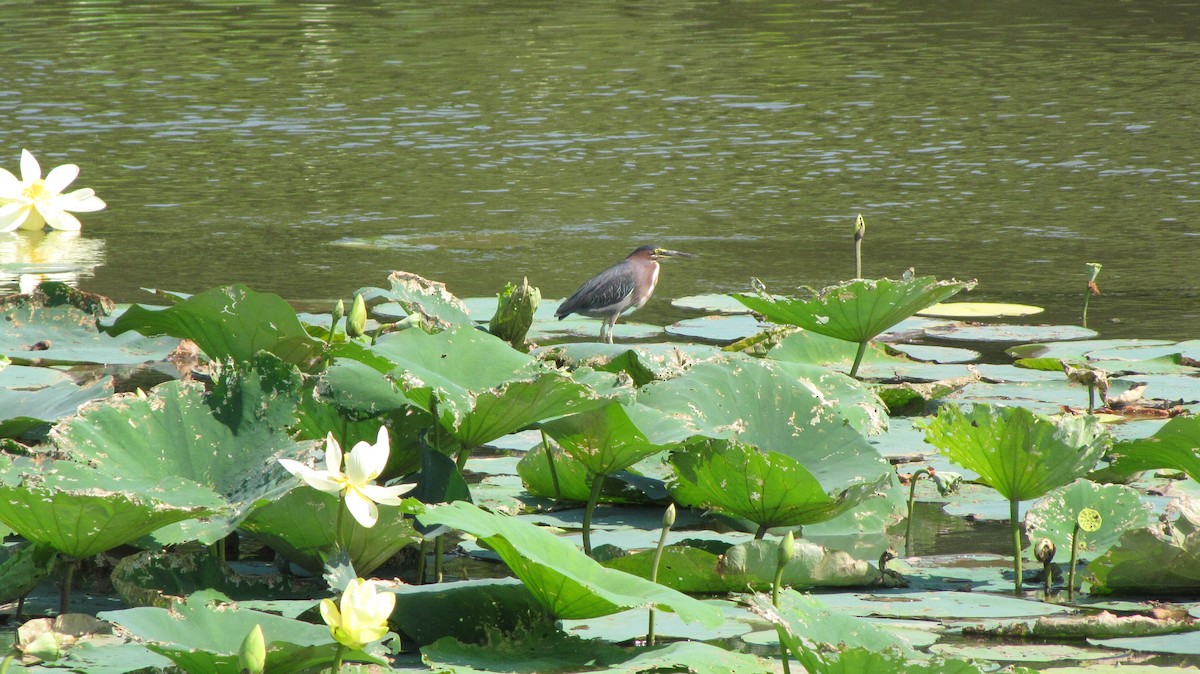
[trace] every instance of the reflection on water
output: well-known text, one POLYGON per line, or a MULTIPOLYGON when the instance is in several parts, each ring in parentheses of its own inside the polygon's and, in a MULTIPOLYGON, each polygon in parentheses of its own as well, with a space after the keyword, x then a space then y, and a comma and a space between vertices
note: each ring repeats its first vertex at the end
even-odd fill
POLYGON ((0 294, 29 293, 40 283, 47 281, 65 282, 75 287, 86 286, 96 267, 105 263, 105 243, 103 239, 82 236, 80 232, 60 231, 19 231, 8 233, 0 233, 0 294))
MULTIPOLYGON (((852 275, 854 214, 868 218, 865 274, 895 276, 911 265, 920 273, 981 280, 969 299, 1046 304, 1046 320, 1076 322, 1086 281, 1086 261, 1105 264, 1090 318, 1106 335, 1193 337, 1200 322, 1200 161, 1195 144, 1200 98, 1193 71, 1200 40, 1200 4, 1190 1, 1007 3, 813 2, 509 3, 242 3, 82 0, 58 3, 0 4, 6 31, 0 63, 0 156, 16 156, 20 147, 81 165, 110 208, 85 222, 85 236, 105 241, 109 258, 84 287, 124 301, 147 298, 137 288, 151 286, 191 292, 236 280, 298 300, 343 297, 398 267, 441 280, 461 295, 486 295, 525 275, 549 297, 561 296, 638 244, 650 242, 701 253, 702 264, 668 268, 658 289, 661 296, 744 290, 751 275, 778 289, 835 282, 852 275)), ((642 311, 652 320, 667 304, 656 298, 642 311)))

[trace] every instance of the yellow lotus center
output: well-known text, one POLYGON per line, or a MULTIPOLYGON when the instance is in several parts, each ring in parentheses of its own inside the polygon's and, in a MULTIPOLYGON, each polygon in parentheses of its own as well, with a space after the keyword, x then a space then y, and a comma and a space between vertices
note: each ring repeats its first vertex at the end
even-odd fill
POLYGON ((29 184, 24 191, 24 196, 37 201, 42 201, 47 199, 52 196, 50 192, 45 189, 45 184, 44 180, 40 179, 29 184))

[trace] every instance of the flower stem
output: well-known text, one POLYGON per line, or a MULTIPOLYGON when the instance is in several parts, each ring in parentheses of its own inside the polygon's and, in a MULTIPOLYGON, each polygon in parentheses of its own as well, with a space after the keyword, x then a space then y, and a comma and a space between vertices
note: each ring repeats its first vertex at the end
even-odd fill
POLYGON ((348 547, 343 539, 342 532, 344 516, 346 509, 344 499, 340 494, 339 498, 335 526, 335 546, 340 549, 348 551, 348 547))
POLYGON ((443 571, 444 545, 444 535, 438 535, 434 541, 434 573, 435 583, 442 583, 444 578, 443 571))
POLYGON ((915 490, 919 478, 930 474, 928 469, 922 468, 912 473, 910 480, 910 492, 908 502, 907 511, 908 515, 906 524, 905 539, 906 552, 908 556, 914 556, 911 531, 912 533, 913 512, 915 500, 915 490))
POLYGON ((1067 589, 1068 601, 1073 601, 1074 599, 1076 568, 1078 543, 1080 528, 1078 521, 1076 521, 1072 534, 1071 541, 1071 553, 1068 574, 1068 587, 1067 589))
POLYGON ((335 656, 334 663, 331 671, 335 673, 340 672, 342 665, 346 647, 344 644, 339 643, 335 656))
MULTIPOLYGON (((670 525, 664 522, 653 559, 650 578, 651 582, 656 583, 659 569, 667 536, 670 530, 670 525)), ((649 609, 648 620, 648 630, 646 642, 649 647, 655 645, 655 610, 652 605, 649 609)))
POLYGON ((584 553, 590 557, 592 553, 590 533, 592 518, 600 496, 604 480, 606 476, 602 474, 594 474, 588 501, 585 508, 582 527, 583 549, 584 553))
POLYGON ((1010 523, 1014 552, 1014 593, 1018 595, 1022 594, 1022 561, 1021 528, 1018 519, 1019 508, 1018 507, 1019 502, 1015 497, 1010 499, 1010 523))
POLYGON ((548 439, 544 431, 541 432, 543 443, 543 447, 545 448, 549 469, 554 491, 554 499, 556 503, 561 499, 561 491, 552 450, 548 439))

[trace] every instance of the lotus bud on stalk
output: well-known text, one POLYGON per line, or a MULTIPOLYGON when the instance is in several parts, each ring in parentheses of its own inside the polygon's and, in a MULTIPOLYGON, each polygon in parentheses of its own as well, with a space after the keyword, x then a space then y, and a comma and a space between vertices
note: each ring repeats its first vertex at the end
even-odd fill
POLYGON ((498 307, 489 324, 489 333, 510 343, 514 348, 523 349, 526 337, 541 299, 540 289, 528 285, 527 277, 518 285, 509 282, 498 295, 498 307))
POLYGON ((334 306, 332 313, 330 330, 327 339, 327 344, 331 344, 333 339, 334 334, 339 323, 345 315, 345 308, 343 300, 339 299, 334 306))
POLYGON ((856 261, 856 278, 862 278, 862 243, 865 236, 865 231, 866 227, 864 217, 858 213, 856 220, 854 234, 856 261))
POLYGON ((1043 564, 1044 584, 1045 597, 1049 599, 1052 583, 1052 562, 1056 552, 1056 547, 1052 541, 1048 538, 1043 537, 1034 545, 1034 554, 1036 559, 1043 564))
POLYGON ((1096 280, 1102 268, 1102 264, 1098 263, 1087 263, 1088 274, 1087 289, 1084 296, 1084 303, 1082 315, 1082 327, 1086 328, 1089 302, 1092 295, 1101 295, 1100 290, 1096 284, 1096 280))
MULTIPOLYGON (((676 505, 672 502, 664 512, 660 536, 653 559, 650 578, 651 582, 657 583, 658 572, 667 536, 676 519, 676 505)), ((655 610, 652 606, 649 610, 647 641, 647 646, 653 646, 655 642, 655 610)))
POLYGON ((260 625, 256 624, 250 631, 244 639, 239 650, 238 663, 240 674, 262 674, 266 664, 266 647, 264 635, 260 625))
POLYGON ((347 318, 346 331, 347 336, 351 338, 358 338, 364 334, 367 318, 367 312, 364 297, 360 294, 356 294, 352 307, 347 318))

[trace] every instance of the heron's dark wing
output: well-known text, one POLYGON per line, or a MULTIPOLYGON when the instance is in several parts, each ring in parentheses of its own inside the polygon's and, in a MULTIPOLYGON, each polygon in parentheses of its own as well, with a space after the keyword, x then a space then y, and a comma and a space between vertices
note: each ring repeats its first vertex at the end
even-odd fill
POLYGON ((618 264, 602 272, 586 282, 557 309, 556 316, 560 319, 572 313, 577 313, 594 317, 605 317, 617 313, 629 304, 629 300, 635 289, 635 279, 622 264, 618 264))

